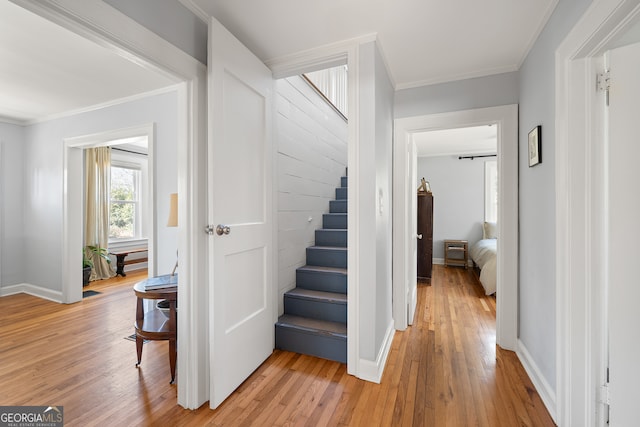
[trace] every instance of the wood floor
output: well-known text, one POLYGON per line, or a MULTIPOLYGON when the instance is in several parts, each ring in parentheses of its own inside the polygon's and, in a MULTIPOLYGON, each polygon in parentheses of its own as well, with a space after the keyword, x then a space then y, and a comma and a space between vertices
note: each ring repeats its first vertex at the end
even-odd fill
POLYGON ((186 410, 176 405, 176 386, 169 384, 169 368, 166 342, 145 343, 141 367, 136 369, 135 343, 123 338, 133 333, 135 298, 130 287, 144 276, 131 274, 127 277, 94 283, 88 288, 102 293, 72 305, 61 305, 27 295, 17 295, 0 298, 0 405, 63 405, 66 426, 204 426, 294 426, 554 426, 553 422, 514 353, 500 350, 495 344, 495 299, 484 295, 473 273, 464 269, 435 266, 432 285, 420 284, 418 308, 415 324, 406 331, 396 333, 381 385, 368 383, 346 375, 346 365, 278 350, 215 411, 209 409, 207 404, 195 411, 186 410))

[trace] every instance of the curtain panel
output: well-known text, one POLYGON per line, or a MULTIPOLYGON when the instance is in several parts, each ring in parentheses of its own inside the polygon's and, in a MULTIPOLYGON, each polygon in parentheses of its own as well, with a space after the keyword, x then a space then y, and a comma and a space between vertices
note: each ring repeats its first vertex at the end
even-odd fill
POLYGON ((85 210, 85 251, 93 262, 93 266, 90 280, 106 279, 115 276, 115 272, 112 266, 102 257, 98 253, 88 250, 86 246, 96 246, 100 248, 108 248, 109 228, 110 184, 110 177, 111 155, 110 146, 85 149, 85 199, 86 203, 85 210))

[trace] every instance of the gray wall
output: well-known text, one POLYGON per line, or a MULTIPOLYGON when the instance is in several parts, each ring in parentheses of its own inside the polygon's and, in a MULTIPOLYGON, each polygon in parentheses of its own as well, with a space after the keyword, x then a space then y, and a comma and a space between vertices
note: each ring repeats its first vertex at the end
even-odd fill
POLYGON ((556 264, 555 241, 555 50, 590 4, 591 0, 561 0, 546 26, 527 57, 520 70, 519 146, 519 204, 520 220, 519 336, 547 381, 554 390, 556 385, 556 350, 555 331, 556 327, 555 268, 556 264), (528 168, 527 134, 536 125, 542 125, 542 164, 528 168))
POLYGON ((376 109, 375 132, 377 205, 376 216, 376 272, 375 351, 379 352, 392 318, 392 181, 393 99, 395 93, 379 50, 375 48, 375 69, 376 109))
POLYGON ((553 14, 526 59, 518 73, 509 73, 398 91, 395 97, 395 118, 519 103, 519 216, 520 231, 519 300, 519 337, 548 383, 555 390, 556 379, 555 312, 555 178, 554 174, 555 94, 555 50, 590 4, 592 0, 560 0, 553 14), (527 132, 537 125, 542 125, 542 164, 529 170, 527 159, 527 132))
POLYGON ((207 50, 208 30, 207 25, 203 22, 177 0, 103 0, 126 15, 187 53, 202 63, 207 65, 207 50))
POLYGON ((158 253, 155 259, 159 274, 170 272, 175 262, 175 253, 177 246, 177 229, 164 227, 169 209, 169 194, 177 191, 177 135, 178 101, 177 92, 171 92, 123 104, 29 126, 25 129, 24 166, 24 224, 29 226, 23 227, 24 253, 26 259, 38 259, 38 268, 27 268, 24 274, 24 282, 56 291, 62 291, 62 257, 63 195, 63 139, 91 134, 155 122, 156 140, 155 162, 156 207, 153 211, 156 217, 158 253))
POLYGON ((26 256, 25 258, 23 233, 24 225, 23 194, 25 190, 23 182, 24 154, 24 130, 22 126, 0 123, 0 287, 23 283, 24 279, 26 256))
POLYGON ((360 102, 360 149, 358 154, 359 170, 359 191, 360 205, 359 225, 361 232, 356 243, 360 259, 368 265, 360 270, 359 285, 359 321, 360 359, 375 361, 380 350, 388 327, 392 321, 391 298, 391 165, 393 102, 393 89, 376 44, 372 42, 361 45, 359 55, 360 86, 359 90, 360 102))
POLYGON ((322 228, 322 214, 329 212, 329 201, 335 199, 335 188, 340 186, 340 177, 345 174, 347 163, 347 123, 299 76, 276 80, 276 122, 278 214, 278 313, 283 314, 283 294, 295 286, 295 270, 306 263, 306 248, 315 244, 315 229, 322 228))
POLYGON ((400 118, 463 110, 514 104, 518 104, 518 73, 513 72, 440 84, 400 90, 395 93, 395 118, 400 118))
MULTIPOLYGON (((475 243, 482 238, 482 224, 484 220, 484 167, 485 161, 481 159, 468 160, 468 159, 459 160, 457 156, 440 156, 436 157, 418 157, 417 173, 418 179, 424 177, 430 184, 434 197, 433 248, 433 258, 438 258, 440 262, 444 257, 443 240, 448 239, 459 239, 468 240, 470 248, 475 243)), ((416 189, 420 183, 415 183, 416 189)))

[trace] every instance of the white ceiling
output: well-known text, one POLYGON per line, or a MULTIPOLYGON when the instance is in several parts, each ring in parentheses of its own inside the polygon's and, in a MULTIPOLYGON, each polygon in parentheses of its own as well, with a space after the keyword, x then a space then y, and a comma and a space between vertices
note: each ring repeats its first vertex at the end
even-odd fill
POLYGON ((152 91, 175 84, 167 78, 144 69, 111 51, 101 47, 6 0, 1 0, 0 5, 0 120, 18 123, 26 123, 85 108, 152 91))
POLYGON ((483 126, 469 127, 434 131, 418 133, 413 134, 413 139, 416 144, 418 157, 424 157, 456 155, 456 156, 477 155, 496 154, 497 146, 497 125, 485 125, 483 126))
MULTIPOLYGON (((211 13, 263 60, 268 61, 309 49, 355 37, 377 34, 391 74, 397 89, 516 70, 559 0, 468 0, 446 1, 424 0, 329 0, 310 2, 295 0, 237 0, 179 0, 202 15, 211 13)), ((102 47, 31 13, 8 1, 0 1, 0 120, 19 123, 28 123, 149 92, 175 84, 165 77, 149 71, 102 47)))
POLYGON ((288 0, 179 0, 185 5, 204 14, 214 16, 263 61, 267 61, 332 43, 376 33, 397 89, 481 76, 517 70, 555 7, 558 0, 376 0, 334 0, 312 1, 288 0))

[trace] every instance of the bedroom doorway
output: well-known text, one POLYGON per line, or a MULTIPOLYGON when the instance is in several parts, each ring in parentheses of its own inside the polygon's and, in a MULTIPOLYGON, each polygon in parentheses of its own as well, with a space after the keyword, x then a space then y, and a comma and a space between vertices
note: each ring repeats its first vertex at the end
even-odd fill
POLYGON ((416 259, 410 256, 416 246, 415 219, 415 195, 417 176, 415 135, 422 132, 487 125, 496 125, 497 145, 497 165, 501 178, 498 188, 498 216, 497 235, 500 248, 497 259, 496 330, 496 341, 502 348, 515 351, 517 347, 518 230, 517 226, 518 210, 518 126, 517 121, 518 105, 503 106, 397 119, 395 121, 394 148, 394 192, 393 249, 393 315, 396 329, 403 330, 411 324, 416 302, 416 259))
MULTIPOLYGON (((433 209, 433 243, 432 252, 433 264, 446 265, 445 241, 458 240, 467 242, 467 267, 472 266, 472 260, 483 270, 480 279, 487 295, 495 294, 496 287, 496 229, 498 209, 497 126, 490 123, 486 125, 417 132, 413 136, 416 147, 417 178, 415 186, 424 178, 432 191, 434 200, 433 209)), ((459 264, 457 258, 449 263, 459 264)), ((451 254, 461 258, 461 254, 451 254)))

